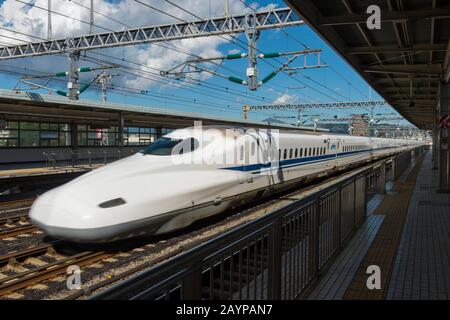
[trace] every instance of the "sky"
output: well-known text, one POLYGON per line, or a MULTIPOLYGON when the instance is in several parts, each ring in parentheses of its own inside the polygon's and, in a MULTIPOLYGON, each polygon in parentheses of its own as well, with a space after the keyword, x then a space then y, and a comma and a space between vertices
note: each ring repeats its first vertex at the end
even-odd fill
MULTIPOLYGON (((262 31, 257 45, 259 52, 289 52, 303 50, 307 47, 322 50, 320 64, 327 65, 317 69, 302 70, 300 74, 289 75, 280 71, 273 79, 254 91, 216 75, 206 72, 190 74, 184 79, 180 80, 160 76, 160 71, 169 69, 196 55, 204 58, 222 56, 232 53, 246 53, 246 38, 243 33, 234 38, 217 36, 90 51, 80 60, 80 66, 94 66, 118 64, 125 66, 108 70, 114 76, 110 82, 112 86, 108 91, 108 101, 196 113, 212 116, 232 118, 242 118, 242 106, 278 103, 297 103, 382 100, 362 78, 307 26, 294 27, 262 31)), ((94 33, 125 28, 194 20, 200 18, 224 16, 224 1, 214 0, 94 0, 94 33), (180 6, 183 11, 172 4, 180 6)), ((0 46, 26 41, 38 41, 47 38, 47 0, 0 0, 0 46)), ((62 54, 49 56, 0 61, 0 89, 24 88, 28 86, 19 82, 22 74, 46 76, 32 81, 53 89, 65 89, 64 77, 46 83, 47 76, 69 69, 68 57, 62 54)), ((90 0, 52 0, 52 38, 62 38, 89 33, 89 10, 90 0)), ((241 59, 198 65, 225 76, 231 76, 246 79, 247 59, 241 59)), ((334 110, 304 110, 303 117, 305 121, 319 114, 322 118, 345 117, 354 113, 368 113, 365 109, 334 110)), ((250 111, 250 120, 261 120, 275 116, 287 122, 296 121, 289 118, 297 114, 292 111, 285 112, 270 110, 250 111)), ((274 59, 258 59, 258 70, 261 78, 273 71, 286 61, 286 57, 274 59)), ((286 7, 284 1, 273 0, 269 1, 244 1, 257 10, 286 7)), ((230 13, 250 12, 251 10, 239 0, 229 0, 230 13)), ((101 100, 101 91, 95 86, 82 94, 80 99, 101 100)), ((81 81, 88 82, 100 71, 82 74, 81 81)), ((317 55, 307 57, 307 65, 312 66, 317 64, 317 55)), ((304 59, 300 57, 289 66, 294 67, 303 67, 304 59)), ((376 113, 394 113, 392 108, 377 108, 376 113)), ((41 93, 49 93, 49 90, 34 90, 41 93)))

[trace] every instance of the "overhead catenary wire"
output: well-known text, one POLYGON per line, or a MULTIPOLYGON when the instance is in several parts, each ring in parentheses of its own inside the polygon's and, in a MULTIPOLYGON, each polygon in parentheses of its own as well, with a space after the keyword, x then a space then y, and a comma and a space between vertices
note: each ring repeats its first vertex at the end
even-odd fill
MULTIPOLYGON (((15 0, 18 2, 22 3, 26 5, 32 6, 45 11, 49 12, 83 23, 91 26, 91 23, 83 20, 66 15, 56 11, 41 7, 33 3, 27 3, 21 0, 15 0)), ((182 19, 166 12, 155 7, 138 0, 134 1, 159 12, 177 20, 187 23, 188 21, 182 19)), ((334 100, 338 101, 338 100, 312 87, 310 88, 321 94, 334 100)), ((107 31, 113 31, 113 30, 94 24, 94 26, 107 31)), ((228 41, 231 41, 224 36, 216 35, 219 37, 228 41)), ((247 44, 238 38, 234 38, 234 40, 247 44)), ((304 83, 293 77, 292 78, 301 83, 304 83)), ((245 49, 242 45, 236 44, 242 48, 245 49)), ((272 67, 276 68, 274 65, 269 63, 272 67)), ((269 61, 263 60, 267 63, 269 61)), ((275 59, 279 64, 279 61, 275 59)), ((336 94, 333 90, 332 92, 336 94)))
MULTIPOLYGON (((75 20, 79 20, 84 23, 89 24, 89 22, 86 22, 82 20, 78 19, 75 20)), ((101 28, 103 29, 110 30, 108 29, 100 26, 96 26, 101 28)), ((43 10, 47 10, 46 8, 38 7, 43 10)), ((26 4, 28 5, 32 5, 36 6, 33 4, 26 4)), ((23 3, 25 2, 22 1, 18 1, 23 3)), ((230 41, 228 38, 227 41, 230 41)), ((177 17, 173 16, 171 17, 175 17, 175 18, 177 17)), ((66 18, 70 18, 72 17, 68 17, 66 18)), ((159 11, 163 12, 162 10, 159 11)), ((314 88, 311 89, 315 90, 314 88)), ((240 41, 239 38, 238 40, 240 41)), ((58 12, 57 14, 59 14, 58 12)), ((63 16, 65 16, 64 14, 63 16)), ((181 20, 180 18, 179 20, 181 20)), ((248 98, 247 96, 246 98, 248 98)))
MULTIPOLYGON (((327 62, 323 59, 322 59, 324 63, 328 65, 329 68, 334 72, 348 84, 362 95, 367 97, 367 95, 365 94, 357 88, 349 81, 330 65, 327 64, 327 62)), ((332 89, 324 85, 301 73, 299 74, 318 85, 338 95, 347 99, 349 98, 347 97, 346 97, 338 93, 337 93, 332 89)), ((290 34, 285 30, 281 28, 280 30, 287 36, 289 37, 301 45, 306 49, 310 49, 310 47, 290 34)), ((242 3, 247 7, 255 12, 257 12, 257 10, 249 5, 243 0, 238 0, 242 3)))
MULTIPOLYGON (((43 8, 35 5, 36 4, 28 4, 28 5, 37 7, 38 8, 42 10, 44 10, 48 11, 48 9, 47 8, 43 8)), ((113 30, 106 28, 102 26, 97 25, 95 26, 109 31, 113 31, 113 30)), ((74 19, 76 20, 86 24, 88 24, 90 23, 83 20, 79 19, 74 19)), ((24 3, 24 2, 20 0, 16 0, 16 1, 24 3)), ((62 14, 61 15, 69 18, 72 18, 62 14)), ((165 47, 168 49, 171 49, 169 48, 165 47)), ((26 33, 25 35, 27 35, 26 33)), ((29 34, 28 36, 30 36, 29 34)), ((161 71, 160 69, 159 71, 161 71)), ((137 74, 136 76, 138 76, 137 74)))
MULTIPOLYGON (((60 15, 64 17, 78 21, 91 26, 90 22, 85 21, 81 19, 74 18, 53 10, 49 10, 48 8, 44 8, 32 3, 24 3, 26 2, 19 0, 15 0, 22 3, 23 3, 27 5, 32 6, 45 11, 49 11, 56 14, 60 15)), ((139 1, 135 1, 139 3, 140 3, 157 11, 178 20, 183 22, 187 22, 187 21, 170 14, 166 13, 166 12, 155 7, 144 3, 145 2, 139 1)), ((97 27, 105 30, 112 31, 114 31, 108 28, 106 28, 98 25, 94 25, 97 27)), ((231 41, 225 37, 223 37, 219 35, 219 37, 228 41, 231 41)), ((239 39, 235 38, 234 39, 245 44, 244 42, 239 39)), ((317 90, 313 88, 311 88, 319 93, 324 94, 317 90)), ((239 46, 244 49, 246 48, 241 45, 237 44, 239 46)), ((324 96, 326 96, 332 98, 331 96, 327 95, 324 96)), ((272 67, 276 67, 274 66, 272 65, 272 67)))
MULTIPOLYGON (((314 88, 310 86, 309 86, 300 80, 296 78, 291 76, 290 78, 291 78, 298 82, 308 86, 309 87, 313 90, 333 100, 338 101, 337 99, 314 88)), ((176 18, 180 21, 187 23, 188 21, 185 20, 174 16, 174 15, 166 13, 165 14, 163 10, 158 9, 158 11, 167 15, 171 17, 175 17, 176 18)), ((182 10, 188 13, 189 13, 193 16, 202 19, 185 8, 182 10)), ((275 69, 277 69, 278 68, 274 65, 270 63, 265 59, 263 59, 264 62, 268 64, 275 69)), ((347 97, 341 95, 337 93, 333 90, 327 87, 328 90, 337 95, 339 95, 345 98, 347 97)), ((234 38, 235 40, 244 44, 247 45, 247 43, 235 37, 234 38)), ((279 61, 280 60, 274 58, 274 62, 275 61, 281 65, 283 65, 283 63, 279 61)), ((236 43, 236 45, 237 45, 246 51, 245 47, 241 45, 236 43)), ((231 41, 219 35, 216 35, 228 41, 231 41)), ((254 48, 258 52, 263 53, 258 48, 254 48)), ((245 2, 243 2, 244 4, 256 12, 253 8, 249 7, 245 2)), ((134 0, 140 3, 143 3, 140 1, 134 0)))
MULTIPOLYGON (((224 109, 223 105, 218 105, 212 104, 208 102, 190 100, 185 98, 174 95, 170 96, 160 94, 144 92, 145 90, 137 88, 133 88, 121 86, 115 86, 110 88, 110 90, 115 91, 131 93, 136 95, 137 97, 142 95, 145 96, 152 97, 152 99, 156 99, 164 101, 169 100, 186 103, 198 105, 202 105, 207 108, 225 112, 229 111, 234 112, 240 113, 242 109, 233 108, 229 107, 224 109)), ((8 70, 0 70, 3 72, 11 74, 22 75, 29 75, 29 71, 41 73, 39 74, 43 76, 43 72, 30 69, 26 69, 27 73, 23 72, 18 72, 14 66, 14 71, 8 70)), ((50 79, 56 82, 65 83, 65 81, 61 79, 50 79)), ((94 86, 96 90, 101 90, 101 88, 95 85, 94 86)), ((0 67, 10 67, 0 65, 0 67)), ((181 106, 185 106, 184 104, 181 106)))
MULTIPOLYGON (((171 43, 169 45, 173 47, 169 47, 159 44, 152 44, 169 50, 172 50, 184 54, 196 57, 201 59, 201 57, 195 54, 184 49, 179 48, 171 43)), ((133 28, 131 26, 111 17, 104 15, 94 9, 93 12, 111 20, 124 26, 128 28, 133 28)), ((138 65, 155 70, 156 71, 161 72, 162 70, 150 66, 145 64, 141 64, 127 60, 113 57, 109 56, 111 58, 116 58, 114 59, 125 61, 129 63, 133 63, 134 65, 138 65)), ((73 0, 67 0, 82 7, 90 10, 92 9, 79 3, 73 0)), ((263 97, 261 98, 255 95, 254 94, 253 98, 266 102, 268 100, 263 97)), ((240 92, 244 94, 246 98, 252 98, 252 95, 247 92, 240 92)), ((222 65, 221 67, 237 74, 237 72, 228 68, 222 65)), ((200 83, 203 82, 198 79, 186 77, 200 83)), ((228 87, 221 86, 225 89, 231 91, 228 87)), ((213 64, 218 65, 218 64, 212 61, 213 64)), ((236 92, 238 90, 233 90, 236 92)), ((98 54, 100 53, 95 53, 98 54)))

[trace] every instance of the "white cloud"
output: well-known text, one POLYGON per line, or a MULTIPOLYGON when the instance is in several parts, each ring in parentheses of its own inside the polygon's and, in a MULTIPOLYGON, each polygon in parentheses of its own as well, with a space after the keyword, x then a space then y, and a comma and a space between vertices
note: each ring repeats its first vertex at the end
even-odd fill
POLYGON ((281 95, 276 99, 275 99, 273 103, 276 104, 287 104, 296 103, 298 100, 298 96, 294 95, 290 95, 287 93, 285 93, 281 95))
POLYGON ((228 51, 228 54, 236 54, 241 52, 241 50, 237 49, 232 49, 228 51))
MULTIPOLYGON (((95 15, 95 32, 107 31, 98 27, 114 30, 122 30, 126 27, 105 17, 110 17, 132 27, 160 24, 171 22, 176 22, 176 20, 144 6, 132 0, 111 1, 101 0, 96 0, 94 9, 105 16, 95 15)), ((41 38, 47 38, 47 12, 37 7, 47 8, 47 0, 34 0, 35 7, 12 0, 5 0, 0 7, 0 23, 6 28, 41 38)), ((158 69, 167 69, 186 60, 188 56, 182 53, 152 45, 141 45, 103 50, 102 53, 148 65, 158 69)), ((179 48, 205 57, 219 55, 219 46, 227 41, 218 37, 188 39, 162 44, 166 46, 174 45, 179 48)), ((22 59, 0 62, 0 65, 18 66, 52 73, 67 70, 68 66, 68 59, 47 56, 30 59, 22 59)), ((75 35, 85 34, 89 32, 89 25, 52 13, 52 22, 53 38, 63 38, 75 35)), ((182 7, 200 17, 217 16, 223 15, 224 9, 223 1, 193 0, 171 0, 182 7)), ((89 11, 73 2, 68 0, 52 1, 52 10, 83 21, 89 21, 89 11)), ((158 0, 145 0, 144 2, 183 20, 196 20, 193 16, 165 2, 158 0)), ((156 84, 154 81, 121 74, 121 80, 123 84, 137 88, 147 88, 156 84)), ((0 43, 18 43, 1 35, 18 38, 28 41, 38 41, 38 39, 19 34, 13 33, 0 29, 0 43)), ((230 13, 241 13, 249 10, 239 1, 230 1, 230 13)), ((75 1, 89 8, 91 0, 76 0, 75 1)), ((201 74, 202 79, 209 77, 209 74, 201 74)), ((93 55, 88 52, 89 55, 103 59, 107 58, 93 55)), ((140 67, 134 66, 143 70, 149 70, 140 67)), ((27 3, 31 0, 22 0, 27 3)), ((86 61, 80 63, 86 65, 86 61)))

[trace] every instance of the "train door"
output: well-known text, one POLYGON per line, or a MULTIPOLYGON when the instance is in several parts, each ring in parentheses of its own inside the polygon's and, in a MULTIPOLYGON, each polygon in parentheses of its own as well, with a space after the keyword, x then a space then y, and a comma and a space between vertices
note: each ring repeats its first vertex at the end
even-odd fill
POLYGON ((267 177, 267 184, 272 187, 278 183, 278 174, 280 169, 280 165, 278 139, 272 134, 270 130, 268 130, 266 136, 266 144, 265 146, 267 151, 266 156, 264 167, 265 167, 265 173, 267 177))
POLYGON ((334 139, 334 147, 335 145, 334 152, 334 166, 338 166, 339 164, 339 155, 342 149, 344 144, 344 140, 338 137, 339 138, 334 139))

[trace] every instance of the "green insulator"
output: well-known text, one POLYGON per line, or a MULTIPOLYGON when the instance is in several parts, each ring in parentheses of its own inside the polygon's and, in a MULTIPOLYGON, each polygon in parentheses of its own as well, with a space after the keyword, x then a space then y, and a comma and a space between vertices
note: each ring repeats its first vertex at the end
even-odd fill
POLYGON ((78 72, 89 72, 93 70, 89 67, 80 67, 79 69, 78 67, 78 72))
POLYGON ((88 89, 90 85, 88 84, 84 84, 80 86, 80 93, 82 93, 88 89))
POLYGON ((264 58, 273 58, 278 57, 282 54, 278 52, 273 52, 271 53, 264 53, 259 57, 264 58))
POLYGON ((68 75, 68 72, 59 72, 54 75, 57 77, 64 77, 68 75))
POLYGON ((60 90, 56 90, 56 93, 63 96, 67 96, 67 92, 60 90))
POLYGON ((228 77, 228 79, 229 80, 236 83, 241 84, 245 84, 245 80, 240 79, 232 76, 228 77))
POLYGON ((231 60, 236 59, 240 59, 246 56, 246 54, 240 53, 236 53, 234 54, 230 54, 226 56, 226 59, 231 60))
POLYGON ((272 78, 276 76, 277 72, 275 72, 275 71, 271 73, 260 81, 263 83, 265 83, 272 79, 272 78))

